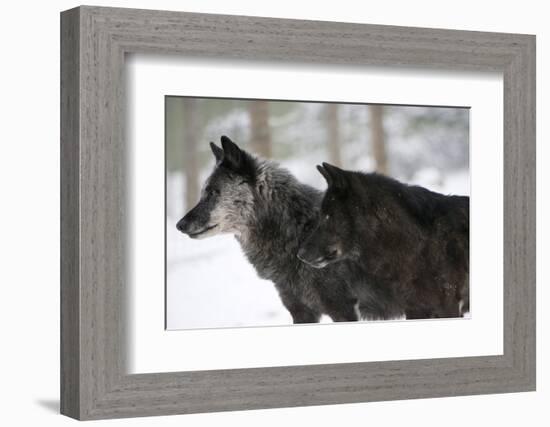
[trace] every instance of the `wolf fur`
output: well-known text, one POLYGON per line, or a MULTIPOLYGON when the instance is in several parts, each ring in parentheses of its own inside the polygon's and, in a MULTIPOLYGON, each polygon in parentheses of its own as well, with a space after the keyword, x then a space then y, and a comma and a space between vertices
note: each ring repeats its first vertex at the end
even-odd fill
POLYGON ((299 250, 300 259, 312 266, 323 269, 342 262, 352 262, 360 270, 365 282, 375 289, 384 290, 388 301, 403 311, 408 319, 439 317, 460 317, 469 310, 469 198, 464 196, 448 196, 433 192, 419 186, 409 186, 393 179, 379 174, 346 171, 324 162, 318 169, 329 185, 323 199, 319 219, 315 229, 299 250))
POLYGON ((301 262, 296 256, 299 247, 314 225, 322 197, 322 193, 297 181, 289 172, 270 161, 257 158, 240 148, 224 135, 221 139, 221 148, 211 142, 211 148, 216 160, 216 166, 204 184, 199 202, 177 224, 177 229, 193 238, 203 238, 222 233, 234 234, 244 253, 261 278, 273 281, 283 303, 292 316, 294 323, 318 323, 322 314, 327 314, 334 321, 358 321, 358 300, 346 277, 346 268, 344 264, 339 264, 320 270, 301 262))

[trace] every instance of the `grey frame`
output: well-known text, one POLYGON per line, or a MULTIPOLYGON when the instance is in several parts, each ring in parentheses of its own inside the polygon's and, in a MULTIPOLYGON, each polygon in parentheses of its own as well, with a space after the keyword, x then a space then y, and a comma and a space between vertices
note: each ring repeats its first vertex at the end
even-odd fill
POLYGON ((535 36, 525 35, 262 18, 83 6, 61 13, 61 413, 79 419, 93 419, 268 408, 535 390, 535 36), (204 371, 128 375, 125 370, 126 320, 125 316, 126 280, 129 268, 126 258, 125 194, 126 180, 124 125, 124 54, 133 52, 160 53, 207 57, 288 61, 305 64, 378 65, 456 70, 490 70, 504 73, 504 355, 494 356, 204 371))

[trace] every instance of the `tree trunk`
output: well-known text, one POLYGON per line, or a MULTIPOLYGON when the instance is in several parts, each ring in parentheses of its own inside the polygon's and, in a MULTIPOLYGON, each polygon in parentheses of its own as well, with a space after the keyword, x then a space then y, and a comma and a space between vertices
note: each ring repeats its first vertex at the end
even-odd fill
POLYGON ((370 119, 370 129, 373 153, 376 165, 376 171, 383 174, 388 174, 388 163, 385 142, 385 136, 383 122, 383 106, 379 105, 369 105, 370 119))
POLYGON ((340 150, 340 136, 339 113, 339 109, 338 104, 331 103, 326 106, 327 121, 328 143, 329 162, 335 165, 341 167, 342 165, 340 150))
POLYGON ((269 105, 267 101, 251 101, 249 105, 249 109, 251 132, 251 149, 254 153, 266 158, 270 158, 272 154, 271 134, 269 126, 269 105))
POLYGON ((183 162, 186 186, 185 207, 187 211, 197 203, 199 196, 199 169, 197 152, 198 138, 198 129, 197 122, 198 118, 197 105, 197 100, 190 98, 183 98, 183 145, 184 149, 183 156, 183 162))

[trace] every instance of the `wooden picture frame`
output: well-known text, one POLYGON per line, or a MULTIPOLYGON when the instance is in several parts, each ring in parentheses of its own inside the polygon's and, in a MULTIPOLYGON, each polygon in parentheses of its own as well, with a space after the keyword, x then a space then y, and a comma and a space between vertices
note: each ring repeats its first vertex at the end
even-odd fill
POLYGON ((61 413, 80 420, 330 404, 401 399, 527 391, 535 389, 535 36, 529 35, 493 33, 234 16, 81 6, 61 13, 61 413), (270 60, 345 65, 376 65, 454 70, 478 70, 503 72, 504 88, 504 260, 503 355, 433 359, 128 375, 126 369, 125 280, 128 268, 126 260, 125 194, 124 61, 126 53, 163 53, 205 57, 270 60))

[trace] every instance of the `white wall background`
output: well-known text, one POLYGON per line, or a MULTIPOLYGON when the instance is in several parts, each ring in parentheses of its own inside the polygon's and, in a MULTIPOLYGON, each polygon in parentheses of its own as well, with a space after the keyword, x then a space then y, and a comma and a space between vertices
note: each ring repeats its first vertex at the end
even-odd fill
MULTIPOLYGON (((2 9, 2 62, 0 68, 0 248, 2 297, 0 312, 2 327, 0 361, 3 367, 0 385, 1 402, 0 423, 10 426, 26 425, 57 426, 69 425, 72 421, 58 414, 59 350, 59 11, 76 6, 76 1, 4 2, 2 9)), ((283 0, 271 1, 238 0, 138 1, 98 1, 99 5, 310 19, 537 34, 538 113, 538 261, 538 365, 538 392, 514 394, 434 399, 167 417, 109 421, 109 425, 140 426, 150 425, 227 426, 285 425, 306 422, 320 426, 332 426, 347 423, 422 426, 443 425, 447 427, 486 423, 499 426, 531 425, 544 426, 550 422, 550 373, 547 362, 550 337, 547 326, 550 316, 547 308, 549 291, 543 287, 549 278, 548 269, 543 271, 544 260, 549 256, 548 224, 549 210, 546 181, 550 178, 548 153, 549 125, 542 120, 550 116, 548 81, 550 73, 550 29, 544 2, 531 0, 515 1, 485 1, 465 0, 450 3, 432 0, 360 2, 356 0, 341 0, 333 2, 283 0)))

